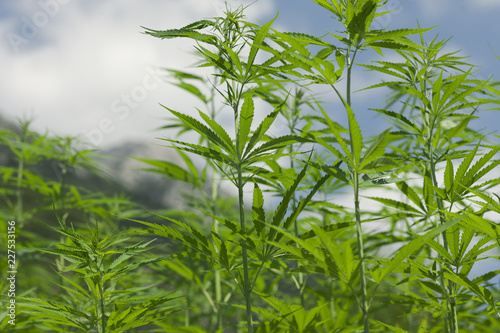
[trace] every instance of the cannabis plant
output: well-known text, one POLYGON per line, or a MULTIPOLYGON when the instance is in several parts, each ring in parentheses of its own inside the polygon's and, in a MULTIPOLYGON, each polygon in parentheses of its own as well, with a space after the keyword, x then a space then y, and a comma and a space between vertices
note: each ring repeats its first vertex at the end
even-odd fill
MULTIPOLYGON (((273 24, 279 17, 261 25, 246 21, 244 8, 229 8, 219 17, 200 20, 176 29, 162 30, 144 28, 146 35, 162 39, 189 38, 194 44, 198 62, 193 70, 167 69, 169 83, 191 95, 198 106, 195 113, 162 105, 169 117, 160 130, 167 134, 161 140, 180 161, 141 158, 143 169, 183 183, 181 205, 139 214, 127 200, 89 193, 71 179, 72 169, 95 169, 94 151, 75 149, 75 140, 34 133, 25 122, 20 133, 0 131, 0 144, 13 155, 10 163, 0 168, 0 220, 20 219, 23 232, 19 242, 22 268, 35 267, 26 254, 42 263, 35 270, 52 282, 42 285, 33 279, 19 287, 22 310, 16 330, 29 332, 35 330, 101 332, 291 332, 295 333, 336 332, 499 332, 500 215, 498 135, 477 128, 475 122, 485 111, 496 112, 499 102, 498 82, 476 77, 476 67, 457 51, 447 52, 447 40, 430 36, 432 29, 416 26, 396 30, 373 28, 376 18, 388 14, 382 10, 385 0, 312 0, 311 5, 320 5, 332 18, 337 29, 320 36, 276 30, 273 24), (361 88, 387 94, 386 102, 363 110, 357 100, 363 97, 353 90, 356 71, 370 71, 380 76, 380 82, 361 88), (363 120, 376 115, 384 117, 388 125, 373 136, 363 120), (37 165, 56 161, 57 179, 39 173, 37 165), (50 226, 41 238, 38 233, 41 218, 50 226), (137 223, 116 224, 117 214, 137 223), (54 207, 63 217, 54 217, 54 207)), ((0 311, 1 329, 9 329, 5 311, 0 311)))
POLYGON ((29 314, 29 327, 58 331, 62 329, 74 331, 74 328, 84 332, 122 332, 160 321, 169 314, 179 311, 174 300, 178 297, 168 293, 156 293, 152 285, 137 285, 133 280, 140 276, 136 273, 139 268, 166 259, 161 257, 144 257, 135 261, 135 257, 149 251, 154 240, 143 242, 131 242, 133 235, 130 231, 125 231, 103 235, 97 222, 85 233, 64 225, 63 221, 59 218, 60 226, 54 230, 67 237, 68 241, 53 248, 43 248, 42 252, 63 257, 67 264, 59 275, 68 284, 57 284, 64 293, 55 300, 47 300, 35 298, 23 297, 24 302, 20 304, 25 312, 29 314))

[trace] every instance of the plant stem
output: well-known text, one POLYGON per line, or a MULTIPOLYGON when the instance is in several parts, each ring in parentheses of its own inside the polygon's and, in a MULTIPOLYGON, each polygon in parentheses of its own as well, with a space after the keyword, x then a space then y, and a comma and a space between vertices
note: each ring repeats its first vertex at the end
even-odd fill
MULTIPOLYGON (((246 245, 245 239, 241 240, 244 277, 244 286, 243 288, 246 305, 246 315, 248 331, 249 333, 253 333, 253 325, 251 303, 251 289, 248 266, 248 261, 246 245)), ((243 197, 243 184, 241 164, 239 164, 237 168, 238 186, 239 207, 240 215, 240 220, 241 230, 244 235, 246 231, 245 224, 244 202, 243 197)))
POLYGON ((350 54, 351 52, 350 47, 348 47, 347 50, 346 55, 347 69, 347 73, 346 94, 346 101, 350 108, 351 106, 351 78, 352 66, 354 63, 354 59, 356 55, 357 51, 357 49, 354 50, 352 54, 352 59, 350 54))
POLYGON ((358 250, 360 263, 360 268, 361 300, 361 309, 363 313, 363 319, 364 333, 370 333, 369 315, 369 307, 367 299, 366 277, 365 274, 365 265, 364 250, 363 235, 361 225, 360 213, 359 204, 359 175, 356 170, 353 174, 354 200, 355 208, 356 225, 357 239, 358 250))
MULTIPOLYGON (((458 319, 456 305, 456 300, 454 296, 447 295, 448 301, 447 307, 449 312, 446 317, 448 321, 447 328, 449 327, 450 333, 459 333, 458 324, 458 319)), ((428 144, 429 161, 431 172, 432 182, 434 187, 438 187, 437 179, 436 175, 435 164, 433 156, 433 149, 431 140, 432 138, 433 127, 431 127, 430 138, 428 144)), ((435 193, 439 212, 438 213, 441 225, 442 223, 443 225, 446 221, 443 210, 443 202, 441 198, 435 193)), ((448 293, 453 295, 455 293, 456 285, 453 281, 449 281, 448 286, 448 293)), ((446 231, 442 232, 443 245, 444 249, 448 252, 448 244, 446 236, 446 231)), ((446 285, 444 281, 444 272, 441 276, 441 284, 444 291, 446 285)), ((448 264, 446 264, 446 268, 451 271, 451 266, 448 264)))
MULTIPOLYGON (((357 242, 360 264, 359 268, 361 293, 361 302, 360 306, 363 314, 363 321, 364 333, 370 333, 369 310, 365 270, 366 272, 364 249, 363 234, 361 225, 359 201, 359 177, 358 166, 356 164, 352 173, 353 177, 354 199, 356 224, 357 242)), ((351 77, 352 67, 357 52, 357 48, 355 48, 351 55, 351 47, 348 45, 346 54, 347 70, 346 99, 346 103, 351 108, 351 77)), ((351 148, 352 154, 354 157, 354 150, 352 137, 352 133, 350 133, 351 139, 351 148)))
MULTIPOLYGON (((239 89, 233 88, 232 91, 237 91, 237 94, 233 98, 231 105, 233 110, 234 116, 236 148, 236 154, 238 158, 238 162, 236 166, 237 175, 238 201, 240 217, 240 226, 242 234, 246 234, 245 212, 243 192, 244 183, 242 173, 242 155, 244 153, 239 150, 239 142, 238 113, 240 101, 244 91, 244 82, 239 87, 239 89)), ((248 258, 245 239, 243 237, 241 240, 243 268, 244 273, 243 280, 243 293, 245 298, 246 308, 246 316, 248 333, 253 333, 253 324, 251 302, 251 295, 252 287, 249 275, 248 258)), ((229 83, 227 83, 227 84, 229 88, 229 83)))
POLYGON ((98 312, 98 319, 100 316, 100 331, 98 328, 98 332, 103 333, 105 333, 106 328, 105 311, 103 294, 102 275, 100 277, 100 281, 97 282, 97 286, 99 294, 98 296, 97 294, 98 300, 97 304, 98 312))
MULTIPOLYGON (((305 305, 305 300, 304 296, 305 284, 304 274, 300 272, 298 275, 298 279, 299 291, 301 306, 304 307, 305 305)), ((289 147, 290 161, 290 165, 292 170, 294 170, 295 165, 294 164, 294 160, 292 156, 293 150, 292 146, 289 147)), ((298 222, 296 218, 294 221, 294 233, 297 238, 299 236, 299 233, 298 222)), ((295 193, 294 192, 292 199, 292 210, 295 210, 297 206, 297 201, 295 193)), ((293 122, 290 127, 291 132, 295 126, 295 122, 293 122)))

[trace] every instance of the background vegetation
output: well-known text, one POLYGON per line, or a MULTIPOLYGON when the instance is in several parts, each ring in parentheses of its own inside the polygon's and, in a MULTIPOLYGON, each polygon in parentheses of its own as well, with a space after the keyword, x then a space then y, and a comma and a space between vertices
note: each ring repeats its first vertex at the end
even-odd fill
MULTIPOLYGON (((74 170, 102 174, 92 150, 78 150, 75 138, 62 138, 31 132, 29 121, 20 122, 20 131, 0 131, 1 148, 7 163, 1 167, 0 210, 2 241, 6 245, 7 221, 16 220, 17 304, 18 313, 15 328, 8 323, 7 311, 2 306, 0 327, 3 331, 124 332, 491 332, 500 331, 498 266, 500 197, 493 190, 498 184, 498 135, 471 126, 481 113, 495 111, 500 97, 496 82, 474 77, 474 67, 456 52, 445 52, 446 41, 432 36, 432 29, 417 27, 395 30, 370 29, 383 0, 314 0, 344 28, 319 37, 274 30, 273 21, 260 25, 245 21, 244 8, 229 9, 220 17, 193 22, 181 28, 161 31, 145 28, 146 34, 163 39, 192 38, 201 66, 210 69, 212 76, 168 69, 173 84, 192 94, 203 106, 195 117, 164 106, 173 117, 163 128, 178 132, 161 140, 181 158, 183 165, 165 160, 139 159, 145 170, 188 184, 193 190, 184 194, 184 208, 154 210, 107 191, 89 191, 74 170), (379 84, 368 87, 388 94, 386 106, 361 111, 354 108, 353 71, 372 70, 384 75, 379 84), (367 136, 356 119, 374 111, 386 117, 390 126, 377 135, 367 136), (333 106, 322 101, 318 86, 340 101, 333 106), (357 63, 360 52, 373 52, 372 63, 357 63), (488 260, 491 270, 478 273, 477 262, 488 260), (45 164, 58 172, 43 173, 45 164), (347 196, 353 204, 341 206, 347 196)), ((1 282, 3 300, 8 300, 6 279, 1 282)), ((2 255, 2 272, 6 271, 7 257, 2 255)))

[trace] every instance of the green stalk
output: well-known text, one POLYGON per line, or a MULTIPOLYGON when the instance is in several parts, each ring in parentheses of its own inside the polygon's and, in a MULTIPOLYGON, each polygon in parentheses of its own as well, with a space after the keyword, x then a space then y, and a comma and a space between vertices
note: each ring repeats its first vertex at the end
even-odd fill
POLYGON ((105 311, 103 293, 103 287, 101 281, 99 281, 98 285, 100 296, 99 294, 100 307, 101 327, 101 332, 104 333, 105 333, 106 328, 105 311))
POLYGON ((99 260, 97 257, 95 260, 95 267, 99 274, 99 279, 96 284, 97 292, 95 302, 95 306, 98 320, 97 327, 97 333, 105 333, 106 326, 106 322, 104 312, 105 314, 104 298, 103 296, 104 292, 102 282, 103 277, 102 272, 100 265, 102 265, 102 259, 99 265, 99 260))
MULTIPOLYGON (((455 297, 448 295, 447 309, 450 312, 446 314, 446 318, 448 322, 446 326, 450 333, 459 333, 458 318, 456 306, 456 301, 455 297)), ((433 125, 430 130, 428 145, 429 162, 430 166, 432 182, 434 187, 438 187, 438 184, 436 175, 435 164, 433 156, 432 135, 433 129, 433 125)), ((436 194, 437 205, 439 211, 438 213, 441 225, 447 222, 443 212, 443 202, 440 196, 436 194)), ((456 288, 456 284, 450 280, 447 286, 449 294, 454 294, 456 288)), ((448 252, 448 244, 446 236, 446 231, 442 232, 443 245, 444 249, 448 252)), ((446 285, 443 273, 440 278, 441 280, 441 285, 444 291, 446 285)), ((447 269, 451 270, 451 266, 448 264, 446 264, 447 269)))
MULTIPOLYGON (((244 89, 244 83, 242 83, 238 89, 231 89, 234 91, 238 91, 233 100, 232 106, 234 114, 235 133, 236 145, 236 154, 238 157, 238 162, 236 167, 237 175, 238 201, 240 217, 240 225, 241 231, 244 235, 246 233, 245 212, 243 192, 244 183, 242 173, 242 166, 241 161, 242 157, 242 153, 239 148, 239 142, 238 111, 240 102, 244 89)), ((246 316, 248 333, 253 333, 253 324, 251 302, 251 296, 252 286, 249 275, 248 258, 245 239, 242 237, 241 242, 244 279, 243 292, 245 298, 246 310, 246 316)))
MULTIPOLYGON (((436 120, 436 116, 429 120, 428 114, 425 114, 424 120, 429 129, 429 131, 426 143, 429 157, 429 164, 433 186, 437 188, 438 184, 436 175, 435 164, 433 155, 434 151, 433 146, 433 134, 436 120)), ((451 297, 447 294, 447 312, 445 316, 445 322, 446 332, 454 333, 458 333, 458 321, 455 297, 451 297)), ((443 208, 444 206, 441 197, 434 191, 436 198, 438 209, 438 214, 441 225, 447 222, 444 215, 443 208)), ((443 245, 444 249, 448 252, 448 245, 446 235, 446 231, 442 232, 443 245)), ((448 289, 448 293, 453 294, 456 287, 455 283, 449 280, 448 289)), ((446 284, 444 278, 444 274, 441 274, 440 281, 441 287, 444 291, 446 288, 446 284)), ((427 89, 427 81, 423 81, 423 92, 426 93, 427 89)), ((446 264, 447 269, 451 269, 450 265, 446 264)), ((441 270, 442 272, 442 266, 440 263, 441 270)))
POLYGON ((353 174, 354 200, 355 208, 356 225, 357 239, 358 250, 359 254, 360 266, 359 270, 360 270, 361 300, 361 309, 363 313, 363 319, 364 333, 370 333, 369 312, 369 307, 367 297, 366 279, 365 272, 365 263, 364 248, 363 235, 361 225, 360 213, 359 204, 359 175, 356 170, 353 174))
MULTIPOLYGON (((363 321, 364 333, 370 333, 369 312, 369 308, 367 290, 367 285, 365 273, 366 269, 365 264, 364 246, 360 215, 359 198, 359 175, 358 170, 353 170, 353 177, 354 199, 355 210, 356 226, 358 253, 358 257, 360 261, 359 274, 360 272, 361 302, 360 306, 363 314, 363 321)), ((346 99, 346 103, 351 108, 351 77, 352 67, 357 51, 357 47, 354 51, 351 58, 350 52, 351 54, 350 46, 348 46, 346 54, 347 70, 346 99)), ((352 137, 352 133, 350 133, 351 139, 351 150, 354 157, 354 150, 352 137)))
MULTIPOLYGON (((432 186, 437 187, 438 185, 436 175, 434 158, 433 157, 434 150, 433 149, 433 135, 436 118, 434 117, 431 119, 429 115, 431 113, 428 109, 428 112, 422 112, 423 127, 428 129, 428 133, 426 135, 426 145, 427 153, 429 157, 428 170, 430 170, 432 186)), ((451 309, 450 307, 451 301, 448 295, 445 295, 447 299, 446 312, 443 319, 446 333, 455 333, 457 332, 453 327, 452 323, 456 318, 456 310, 454 305, 451 309), (455 315, 451 314, 455 311, 455 315), (451 318, 455 316, 455 319, 451 318)), ((438 212, 440 223, 443 224, 446 222, 443 212, 443 202, 439 195, 434 191, 433 191, 435 195, 439 212, 438 212)), ((425 97, 427 90, 427 80, 430 78, 426 76, 420 84, 420 89, 425 97)), ((439 283, 443 291, 447 289, 443 274, 440 274, 439 283)), ((443 246, 447 252, 448 250, 448 246, 446 236, 446 232, 442 232, 443 246)), ((441 272, 443 272, 442 264, 438 263, 441 272)), ((425 74, 428 72, 428 64, 427 62, 425 74)), ((418 89, 418 85, 414 88, 418 89)), ((458 329, 458 323, 456 327, 458 329)), ((425 101, 424 103, 423 102, 425 108, 425 101)))
MULTIPOLYGON (((246 315, 248 331, 249 333, 253 333, 253 325, 251 303, 251 288, 249 275, 248 262, 246 243, 244 239, 241 240, 242 246, 242 253, 244 276, 244 286, 243 288, 246 305, 246 315)), ((237 168, 238 186, 239 209, 240 213, 240 223, 242 232, 244 235, 246 231, 245 224, 245 217, 243 195, 243 188, 242 171, 240 163, 237 168)))

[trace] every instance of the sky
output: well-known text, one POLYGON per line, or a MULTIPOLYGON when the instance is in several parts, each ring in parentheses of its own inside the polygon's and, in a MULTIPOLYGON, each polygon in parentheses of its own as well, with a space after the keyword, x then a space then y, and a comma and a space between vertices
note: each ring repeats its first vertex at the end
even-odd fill
MULTIPOLYGON (((191 98, 180 90, 165 83, 162 67, 191 70, 195 59, 192 55, 193 46, 190 40, 162 40, 143 34, 141 26, 157 29, 177 28, 199 19, 221 15, 224 4, 224 0, 145 0, 141 1, 121 0, 5 0, 0 2, 0 113, 11 119, 32 117, 34 129, 60 135, 78 136, 101 150, 136 139, 150 143, 163 134, 155 131, 169 115, 158 103, 186 113, 196 112, 191 98)), ((422 27, 438 26, 426 36, 432 39, 437 33, 442 40, 453 37, 447 46, 450 51, 461 50, 471 63, 482 67, 478 73, 479 77, 486 78, 493 76, 500 80, 500 61, 491 49, 500 54, 498 15, 500 11, 500 0, 389 0, 384 8, 396 10, 374 22, 378 27, 391 29, 416 27, 418 21, 422 27)), ((280 12, 272 27, 284 31, 303 32, 318 36, 338 28, 328 12, 310 0, 257 0, 247 10, 248 21, 266 22, 280 12)), ((354 95, 355 112, 363 112, 371 107, 382 107, 381 91, 372 90, 354 95)), ((358 68, 354 73, 353 84, 356 90, 380 81, 381 75, 358 68)), ((497 131, 500 118, 494 111, 482 116, 477 126, 497 131)), ((373 130, 373 113, 360 119, 362 129, 373 130)), ((251 1, 229 0, 231 6, 248 5, 251 1)), ((385 126, 381 119, 375 119, 377 132, 381 132, 385 126)), ((365 62, 371 61, 373 53, 359 58, 365 62)))
MULTIPOLYGON (((159 143, 156 138, 166 134, 154 130, 164 124, 169 114, 159 103, 181 112, 194 114, 196 105, 187 94, 165 83, 162 67, 197 71, 191 67, 196 60, 192 55, 193 45, 190 40, 162 40, 143 34, 141 26, 160 30, 180 27, 197 20, 221 15, 225 2, 221 0, 42 0, 37 1, 17 0, 1 0, 0 8, 0 114, 12 120, 18 118, 33 119, 33 129, 57 135, 77 136, 97 149, 104 149, 133 142, 159 143)), ((460 50, 462 56, 470 56, 469 62, 478 66, 478 77, 500 80, 500 61, 493 51, 500 55, 499 24, 500 0, 389 0, 384 8, 395 11, 375 21, 378 28, 417 28, 417 19, 421 27, 436 27, 425 36, 431 40, 437 33, 442 40, 452 37, 447 47, 450 52, 460 50)), ((249 22, 267 22, 280 13, 272 27, 281 31, 302 32, 317 36, 339 28, 326 11, 311 0, 257 0, 246 12, 249 22)), ((387 126, 380 117, 376 117, 367 109, 382 107, 383 93, 374 89, 353 95, 353 105, 362 129, 373 134, 383 131, 387 126)), ((382 79, 381 75, 356 68, 353 75, 354 88, 359 89, 378 82, 382 79)), ((474 126, 496 132, 500 129, 500 116, 494 111, 482 115, 474 126)), ((240 0, 228 0, 231 6, 247 5, 252 1, 240 0)), ((360 57, 360 61, 369 62, 373 54, 369 53, 360 57)), ((260 113, 269 113, 270 109, 262 109, 260 113)), ((326 94, 324 100, 334 100, 326 94)), ((337 116, 343 118, 344 111, 337 116)))

